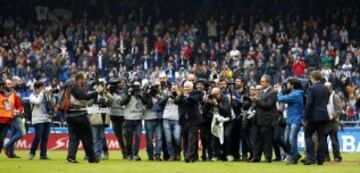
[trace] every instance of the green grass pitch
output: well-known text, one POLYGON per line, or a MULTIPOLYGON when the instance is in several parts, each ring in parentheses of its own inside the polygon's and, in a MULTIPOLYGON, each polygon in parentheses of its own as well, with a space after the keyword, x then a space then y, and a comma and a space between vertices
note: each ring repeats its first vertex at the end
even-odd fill
POLYGON ((64 151, 49 151, 48 156, 52 159, 48 161, 39 160, 39 156, 37 155, 34 160, 27 160, 28 155, 28 151, 17 151, 17 153, 22 159, 9 159, 3 154, 0 155, 0 173, 138 173, 193 173, 232 173, 236 172, 247 173, 329 173, 333 172, 340 173, 360 173, 360 154, 356 153, 350 153, 343 154, 343 162, 339 163, 329 162, 322 166, 313 165, 309 166, 305 166, 299 163, 298 165, 285 165, 284 162, 262 163, 230 162, 205 162, 199 161, 195 163, 173 162, 161 161, 163 162, 148 161, 144 151, 142 154, 142 161, 129 161, 121 159, 121 155, 119 151, 112 151, 110 154, 110 160, 102 161, 97 164, 90 164, 83 160, 84 152, 79 150, 77 157, 81 164, 69 164, 65 162, 66 152, 64 151))

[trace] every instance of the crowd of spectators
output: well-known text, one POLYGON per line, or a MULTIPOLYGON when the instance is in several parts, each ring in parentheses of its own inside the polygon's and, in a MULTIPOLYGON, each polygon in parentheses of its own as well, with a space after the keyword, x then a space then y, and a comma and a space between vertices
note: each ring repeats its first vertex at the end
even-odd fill
POLYGON ((66 80, 70 78, 79 71, 83 71, 90 76, 107 78, 125 76, 130 80, 137 78, 155 80, 160 72, 165 71, 168 76, 169 82, 180 80, 190 73, 208 80, 231 79, 237 76, 243 76, 248 85, 258 84, 261 76, 265 74, 272 76, 274 83, 285 83, 289 77, 295 76, 306 81, 310 72, 315 69, 320 69, 326 79, 334 84, 334 88, 343 98, 344 115, 341 120, 355 121, 359 119, 360 107, 359 103, 360 89, 360 50, 359 13, 357 9, 349 8, 337 9, 316 13, 309 13, 296 10, 280 11, 265 13, 260 9, 242 9, 236 6, 232 8, 219 2, 209 9, 197 5, 198 1, 186 3, 175 12, 168 9, 163 5, 151 2, 127 1, 123 3, 108 3, 109 10, 103 10, 100 17, 92 17, 91 9, 96 7, 91 6, 85 10, 79 7, 78 11, 74 7, 72 20, 59 19, 55 21, 24 20, 15 16, 0 16, 0 66, 2 78, 10 78, 15 75, 21 77, 26 84, 24 88, 31 92, 35 81, 40 80, 52 87, 61 88, 66 80), (118 12, 113 14, 114 8, 119 8, 118 12))

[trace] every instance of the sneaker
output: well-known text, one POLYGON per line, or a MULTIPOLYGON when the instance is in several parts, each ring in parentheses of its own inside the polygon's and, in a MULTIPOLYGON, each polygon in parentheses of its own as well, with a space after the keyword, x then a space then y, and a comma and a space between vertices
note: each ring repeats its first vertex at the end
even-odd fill
POLYGON ((126 156, 126 160, 133 160, 133 158, 130 154, 129 156, 126 156))
POLYGON ((219 160, 217 157, 214 157, 210 160, 213 162, 215 162, 219 160))
POLYGON ((338 157, 334 158, 334 161, 337 162, 341 162, 342 160, 342 158, 341 157, 338 157))
POLYGON ((291 160, 289 160, 284 163, 287 165, 293 165, 297 164, 297 161, 291 160))
POLYGON ((227 157, 226 155, 226 159, 229 163, 230 162, 234 161, 234 157, 230 155, 228 155, 227 157))
POLYGON ((31 160, 33 160, 35 156, 34 154, 29 154, 29 155, 28 159, 31 160))
POLYGON ((104 153, 103 156, 102 160, 109 160, 109 153, 104 153))
POLYGON ((177 161, 181 161, 181 155, 179 154, 178 153, 175 157, 176 162, 177 161))
POLYGON ((176 157, 174 156, 170 156, 168 160, 169 161, 176 161, 176 157))
POLYGON ((137 156, 134 156, 133 159, 135 161, 141 161, 141 157, 137 156))
POLYGON ((161 157, 159 156, 155 156, 154 160, 157 161, 162 161, 161 157))

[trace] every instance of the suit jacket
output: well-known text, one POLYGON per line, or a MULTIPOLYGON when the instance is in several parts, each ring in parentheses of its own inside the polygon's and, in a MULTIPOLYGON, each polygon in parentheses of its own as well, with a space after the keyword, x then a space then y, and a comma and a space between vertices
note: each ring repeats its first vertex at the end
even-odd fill
POLYGON ((328 90, 323 84, 319 83, 315 83, 315 84, 308 87, 307 92, 307 96, 304 113, 304 119, 307 121, 319 122, 322 121, 328 121, 329 119, 327 108, 327 106, 329 99, 330 94, 328 90))
POLYGON ((188 97, 184 96, 178 96, 175 100, 175 104, 178 104, 179 108, 179 124, 182 125, 196 125, 194 126, 200 125, 203 121, 203 119, 200 112, 200 102, 202 98, 202 92, 197 91, 193 91, 188 97))
POLYGON ((269 88, 265 93, 264 92, 258 102, 256 102, 256 121, 257 125, 266 126, 275 126, 275 124, 277 112, 276 104, 277 100, 277 95, 273 88, 269 88))

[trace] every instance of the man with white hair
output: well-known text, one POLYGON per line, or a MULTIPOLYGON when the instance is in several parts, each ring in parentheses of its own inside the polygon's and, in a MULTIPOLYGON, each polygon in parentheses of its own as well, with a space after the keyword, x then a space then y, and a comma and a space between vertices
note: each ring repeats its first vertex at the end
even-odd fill
MULTIPOLYGON (((336 162, 340 162, 342 161, 341 152, 340 154, 338 135, 337 135, 339 124, 339 118, 342 114, 341 101, 340 97, 337 95, 333 89, 332 83, 326 81, 325 86, 329 91, 330 93, 329 101, 327 107, 328 112, 330 121, 329 120, 327 124, 325 127, 325 135, 326 135, 325 139, 327 139, 327 136, 330 136, 334 157, 334 161, 336 162)), ((325 145, 325 160, 331 161, 330 160, 329 152, 328 148, 328 145, 325 145)))
POLYGON ((177 97, 175 103, 177 103, 179 107, 179 124, 181 125, 184 142, 184 151, 185 163, 194 162, 197 160, 198 153, 197 155, 197 149, 198 133, 200 125, 203 120, 200 111, 200 106, 199 106, 202 96, 202 92, 200 92, 193 90, 193 83, 190 81, 185 81, 183 89, 179 89, 177 92, 177 97))

